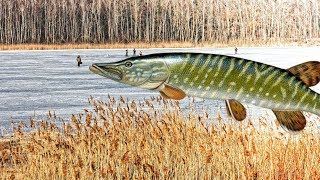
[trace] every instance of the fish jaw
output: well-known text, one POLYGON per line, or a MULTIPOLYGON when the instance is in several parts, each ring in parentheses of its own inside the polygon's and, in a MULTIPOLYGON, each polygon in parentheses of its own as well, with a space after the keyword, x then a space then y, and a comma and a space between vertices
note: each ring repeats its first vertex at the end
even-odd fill
POLYGON ((89 70, 96 74, 100 75, 107 78, 111 79, 118 82, 122 80, 123 75, 121 71, 115 68, 116 67, 112 64, 102 63, 100 64, 92 64, 89 68, 89 70))

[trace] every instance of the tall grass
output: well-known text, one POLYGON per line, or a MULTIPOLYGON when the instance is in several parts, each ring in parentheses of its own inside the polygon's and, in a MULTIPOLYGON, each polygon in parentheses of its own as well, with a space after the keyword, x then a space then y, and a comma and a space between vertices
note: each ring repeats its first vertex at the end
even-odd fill
POLYGON ((177 41, 165 42, 152 42, 148 43, 144 42, 122 43, 112 43, 102 44, 98 43, 94 44, 82 43, 78 44, 74 43, 48 44, 27 43, 21 44, 0 44, 0 50, 49 50, 72 49, 101 49, 136 48, 183 48, 206 47, 213 47, 217 48, 226 47, 230 47, 253 46, 305 46, 320 45, 320 39, 313 39, 307 42, 303 41, 294 41, 289 39, 287 40, 276 41, 278 42, 272 41, 267 42, 256 40, 258 41, 252 41, 248 42, 244 40, 230 41, 228 43, 220 42, 203 42, 199 43, 189 42, 181 42, 177 41))
POLYGON ((208 116, 207 112, 199 113, 192 110, 183 113, 178 102, 164 100, 159 97, 152 97, 142 102, 129 101, 122 98, 118 100, 110 98, 105 102, 89 98, 94 110, 85 110, 84 114, 72 115, 71 121, 60 120, 54 114, 50 113, 47 118, 39 122, 31 118, 29 125, 21 124, 15 126, 16 133, 13 138, 0 142, 0 178, 30 179, 152 179, 157 178, 166 179, 257 179, 320 179, 320 150, 319 135, 306 132, 295 135, 281 134, 264 126, 265 131, 256 130, 252 124, 253 119, 239 126, 226 125, 219 117, 216 123, 206 125, 208 116), (23 128, 30 127, 35 130, 25 134, 23 128), (61 128, 56 124, 61 122, 61 128))

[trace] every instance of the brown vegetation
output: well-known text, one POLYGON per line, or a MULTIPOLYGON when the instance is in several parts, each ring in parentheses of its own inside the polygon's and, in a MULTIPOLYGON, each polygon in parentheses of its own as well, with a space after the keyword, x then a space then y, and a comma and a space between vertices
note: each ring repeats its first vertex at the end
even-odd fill
POLYGON ((207 43, 203 43, 196 45, 192 43, 188 42, 171 42, 149 43, 145 43, 141 42, 139 43, 121 43, 97 44, 99 43, 93 44, 82 43, 80 44, 71 43, 57 44, 0 44, 0 50, 48 50, 69 49, 107 49, 128 48, 180 48, 203 47, 226 47, 226 45, 224 44, 219 44, 217 43, 213 44, 207 43))
POLYGON ((304 132, 297 135, 282 134, 265 126, 256 131, 251 122, 237 126, 225 125, 219 117, 217 122, 211 125, 205 123, 208 117, 206 113, 197 113, 191 109, 189 113, 183 113, 178 102, 164 100, 159 97, 153 97, 149 100, 142 102, 129 101, 122 98, 118 101, 110 96, 107 103, 90 99, 95 111, 85 110, 85 115, 73 115, 70 122, 59 120, 49 112, 48 118, 40 122, 30 119, 30 126, 36 130, 30 133, 25 133, 20 129, 27 125, 21 124, 17 127, 15 136, 10 140, 0 143, 0 178, 33 179, 161 179, 279 179, 320 179, 320 152, 319 135, 308 132, 304 132), (57 128, 57 123, 62 123, 62 128, 57 128))
POLYGON ((51 44, 64 43, 118 43, 141 42, 169 42, 173 41, 197 43, 210 42, 228 43, 233 41, 258 42, 263 43, 285 41, 304 41, 320 37, 319 14, 320 10, 319 1, 315 0, 308 1, 286 0, 266 0, 262 1, 248 0, 179 0, 175 1, 169 0, 92 0, 35 0, 31 1, 21 0, 3 0, 0 4, 0 43, 4 44, 39 43, 51 44))
POLYGON ((147 43, 139 42, 141 43, 119 43, 97 44, 91 44, 83 43, 77 44, 73 43, 53 44, 0 44, 0 50, 49 50, 72 49, 102 49, 137 48, 141 49, 142 48, 185 48, 206 47, 210 47, 221 48, 230 47, 253 46, 309 46, 320 45, 320 39, 314 39, 311 41, 305 42, 299 41, 291 42, 290 40, 286 41, 285 40, 277 42, 265 42, 253 41, 249 42, 241 41, 230 41, 226 44, 227 43, 221 43, 217 42, 213 43, 208 42, 198 43, 197 44, 190 42, 177 42, 179 41, 171 42, 147 43))

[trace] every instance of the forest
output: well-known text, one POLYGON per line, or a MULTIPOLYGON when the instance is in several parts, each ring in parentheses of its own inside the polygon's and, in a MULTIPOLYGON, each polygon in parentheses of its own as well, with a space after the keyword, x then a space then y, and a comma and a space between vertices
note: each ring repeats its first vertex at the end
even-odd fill
POLYGON ((173 0, 56 0, 1 0, 0 7, 0 44, 40 43, 47 44, 70 43, 106 43, 155 42, 169 42, 173 41, 199 43, 204 42, 220 42, 227 43, 231 41, 257 41, 261 42, 280 41, 306 41, 310 39, 320 37, 319 14, 319 0, 173 0))

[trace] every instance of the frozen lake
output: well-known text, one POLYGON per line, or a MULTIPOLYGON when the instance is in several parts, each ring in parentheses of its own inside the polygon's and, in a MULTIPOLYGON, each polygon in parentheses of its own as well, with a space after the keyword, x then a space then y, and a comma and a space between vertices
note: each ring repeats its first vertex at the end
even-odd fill
MULTIPOLYGON (((9 119, 28 121, 30 116, 35 113, 40 117, 44 117, 49 111, 55 111, 58 116, 68 120, 71 114, 83 113, 83 109, 91 109, 88 101, 88 97, 92 96, 96 99, 106 99, 108 94, 117 97, 122 96, 127 97, 131 100, 148 98, 152 95, 157 95, 160 93, 141 89, 117 83, 97 75, 90 72, 88 68, 92 63, 116 61, 125 58, 125 49, 108 49, 104 50, 66 50, 44 51, 0 51, 0 130, 10 127, 9 119), (81 56, 83 63, 82 67, 77 67, 75 59, 77 55, 81 56)), ((235 56, 233 48, 202 48, 180 49, 137 49, 137 52, 141 51, 145 54, 164 52, 198 52, 230 55, 249 59, 283 68, 287 68, 306 61, 313 60, 320 60, 320 47, 260 47, 258 48, 239 48, 238 54, 235 56)), ((224 101, 205 100, 197 99, 198 104, 213 111, 224 109, 224 101)), ((255 117, 270 111, 264 109, 249 106, 249 117, 255 117)), ((320 85, 313 87, 315 91, 320 92, 320 85)), ((181 104, 187 104, 188 100, 183 100, 181 104)), ((131 48, 128 55, 132 54, 131 48)))

